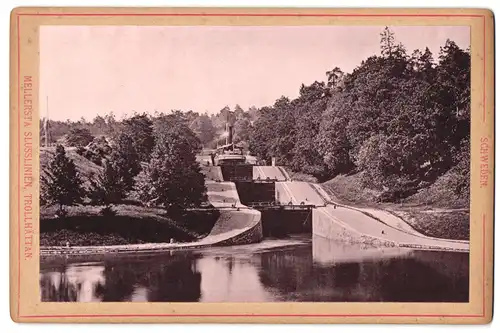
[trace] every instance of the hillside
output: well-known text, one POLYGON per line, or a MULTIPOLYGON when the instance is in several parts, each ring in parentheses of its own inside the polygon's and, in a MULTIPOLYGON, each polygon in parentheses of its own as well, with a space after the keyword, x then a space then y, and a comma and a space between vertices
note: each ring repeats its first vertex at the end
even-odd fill
MULTIPOLYGON (((70 148, 66 148, 66 155, 75 163, 77 170, 80 174, 82 178, 86 180, 93 174, 100 172, 102 168, 84 157, 77 154, 75 149, 70 148)), ((40 160, 41 172, 43 173, 50 161, 55 155, 55 147, 51 147, 49 148, 44 148, 40 150, 40 160)), ((87 180, 85 183, 88 184, 87 180)))
POLYGON ((419 190, 414 194, 398 201, 392 201, 385 203, 383 198, 384 192, 380 190, 376 190, 366 184, 363 180, 363 172, 357 173, 350 175, 340 175, 322 184, 332 193, 340 203, 368 206, 386 206, 391 207, 395 205, 402 207, 431 207, 439 209, 469 209, 469 197, 468 193, 460 195, 453 191, 455 174, 454 170, 450 170, 440 177, 434 182, 419 190))
POLYGON ((383 192, 368 188, 363 181, 363 173, 348 175, 340 175, 322 184, 322 185, 338 203, 358 207, 369 207, 387 210, 405 221, 418 231, 432 237, 467 240, 469 239, 470 225, 469 198, 468 194, 461 196, 451 191, 454 180, 454 170, 450 170, 430 185, 420 190, 415 194, 397 202, 379 202, 383 192))

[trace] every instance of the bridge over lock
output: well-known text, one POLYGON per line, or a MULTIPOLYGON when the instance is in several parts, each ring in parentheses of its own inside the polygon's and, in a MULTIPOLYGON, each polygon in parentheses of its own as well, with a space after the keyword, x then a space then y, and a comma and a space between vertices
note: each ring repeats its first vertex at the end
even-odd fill
POLYGON ((293 232, 312 232, 312 209, 325 206, 327 202, 313 185, 305 182, 291 181, 287 172, 282 167, 268 166, 242 165, 224 165, 204 167, 209 200, 214 207, 239 210, 244 209, 252 209, 261 212, 263 229, 265 234, 279 234, 293 232))
POLYGON ((299 181, 291 181, 289 175, 282 167, 266 166, 240 165, 229 165, 227 166, 212 166, 203 168, 204 173, 208 184, 209 190, 216 188, 222 202, 228 204, 232 203, 236 204, 240 203, 247 206, 267 208, 283 207, 285 209, 304 209, 313 207, 324 206, 329 202, 328 196, 320 187, 310 183, 299 181), (220 193, 226 191, 224 195, 220 193))

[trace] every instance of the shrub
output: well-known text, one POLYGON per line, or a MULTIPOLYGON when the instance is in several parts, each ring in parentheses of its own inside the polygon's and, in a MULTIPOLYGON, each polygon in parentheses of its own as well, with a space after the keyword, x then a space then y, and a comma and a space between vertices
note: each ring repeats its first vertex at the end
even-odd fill
POLYGON ((111 205, 107 205, 101 209, 99 213, 103 216, 111 217, 116 216, 117 212, 111 205))
POLYGON ((67 216, 68 215, 68 211, 67 210, 64 206, 60 206, 56 211, 55 215, 61 218, 63 218, 67 216))
POLYGON ((86 149, 84 147, 80 146, 79 146, 76 151, 77 154, 81 156, 86 157, 85 155, 86 153, 86 149))
POLYGON ((70 146, 75 146, 77 147, 82 146, 86 146, 93 141, 94 138, 89 130, 85 128, 76 127, 71 129, 66 138, 66 143, 70 146))

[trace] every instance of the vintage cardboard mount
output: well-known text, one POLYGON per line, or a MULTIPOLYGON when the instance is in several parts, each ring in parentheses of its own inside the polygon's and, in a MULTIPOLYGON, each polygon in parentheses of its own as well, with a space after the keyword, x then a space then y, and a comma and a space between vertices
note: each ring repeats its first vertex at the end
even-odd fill
POLYGON ((489 323, 492 317, 493 253, 493 224, 494 78, 493 13, 480 9, 361 9, 221 8, 48 8, 16 8, 11 14, 11 92, 10 213, 10 293, 11 315, 16 322, 187 322, 304 323, 455 323, 470 324, 489 323), (470 26, 472 71, 471 78, 471 194, 470 225, 470 295, 468 303, 376 303, 321 303, 124 303, 53 303, 40 301, 39 278, 39 206, 38 202, 39 156, 39 80, 39 28, 45 25, 290 25, 457 25, 470 26))

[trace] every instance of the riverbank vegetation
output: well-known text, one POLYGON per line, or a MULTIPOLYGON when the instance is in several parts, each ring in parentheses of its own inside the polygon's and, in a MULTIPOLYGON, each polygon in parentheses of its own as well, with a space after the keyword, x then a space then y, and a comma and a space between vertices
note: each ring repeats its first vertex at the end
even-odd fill
POLYGON ((301 86, 299 97, 292 99, 281 97, 273 105, 261 108, 250 134, 250 151, 269 163, 272 157, 277 158, 277 164, 289 166, 293 171, 313 175, 322 182, 340 177, 339 182, 354 175, 361 188, 353 193, 347 194, 352 201, 373 203, 380 202, 398 202, 405 200, 421 204, 459 204, 468 208, 469 189, 470 133, 470 50, 462 50, 452 41, 448 40, 442 47, 436 58, 428 49, 410 52, 396 40, 396 36, 387 28, 381 33, 380 54, 369 57, 350 73, 345 73, 339 67, 326 72, 326 81, 301 86), (430 191, 436 195, 429 196, 430 191))
MULTIPOLYGON (((204 178, 196 158, 202 146, 196 135, 187 126, 181 113, 158 116, 154 121, 144 114, 127 119, 119 130, 115 131, 113 136, 85 139, 73 138, 69 141, 79 145, 69 148, 67 153, 65 146, 59 144, 54 148, 44 149, 41 153, 41 165, 42 169, 40 201, 42 206, 41 223, 41 245, 105 245, 148 242, 188 241, 192 241, 208 233, 215 222, 218 214, 210 210, 196 210, 201 207, 207 207, 204 178)), ((86 138, 89 131, 69 131, 68 136, 84 134, 86 138)))
POLYGON ((397 216, 398 216, 413 227, 417 231, 425 235, 432 237, 461 240, 470 240, 470 214, 468 210, 446 210, 418 208, 416 209, 406 208, 408 209, 395 209, 391 211, 397 216))
POLYGON ((363 181, 362 174, 358 173, 350 175, 340 175, 322 184, 323 188, 333 197, 336 202, 349 206, 378 208, 388 211, 402 219, 420 233, 432 237, 462 240, 468 240, 470 235, 470 216, 468 204, 468 199, 454 195, 446 184, 447 174, 439 178, 434 184, 414 195, 396 202, 378 202, 377 198, 381 195, 381 192, 365 187, 363 181))
POLYGON ((114 214, 110 216, 102 213, 103 206, 85 205, 68 207, 64 219, 57 215, 57 206, 46 207, 42 210, 40 228, 40 246, 68 246, 113 245, 164 242, 169 242, 171 238, 176 242, 187 242, 194 241, 208 234, 217 220, 219 214, 217 210, 205 211, 187 211, 173 215, 161 208, 143 207, 136 203, 113 205, 114 214))

